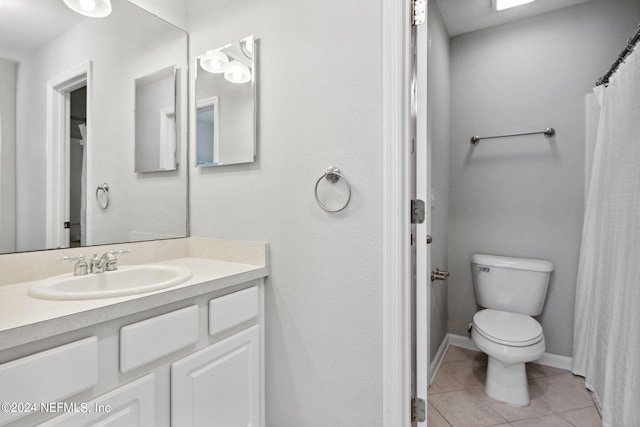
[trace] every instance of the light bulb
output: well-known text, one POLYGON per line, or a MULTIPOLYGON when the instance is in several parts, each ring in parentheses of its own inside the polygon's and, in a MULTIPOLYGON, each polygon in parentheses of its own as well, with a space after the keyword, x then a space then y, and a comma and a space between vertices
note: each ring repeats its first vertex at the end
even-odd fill
POLYGON ((224 75, 226 80, 233 83, 245 83, 251 81, 251 71, 248 66, 235 60, 229 63, 224 75))
POLYGON ((223 52, 217 51, 210 51, 200 57, 200 66, 206 71, 213 73, 222 73, 226 70, 229 63, 229 59, 223 52))
POLYGON ((79 0, 80 7, 85 11, 88 12, 94 11, 96 6, 95 0, 79 0))
POLYGON ((63 0, 66 5, 77 13, 94 18, 103 18, 109 16, 112 11, 111 0, 63 0))

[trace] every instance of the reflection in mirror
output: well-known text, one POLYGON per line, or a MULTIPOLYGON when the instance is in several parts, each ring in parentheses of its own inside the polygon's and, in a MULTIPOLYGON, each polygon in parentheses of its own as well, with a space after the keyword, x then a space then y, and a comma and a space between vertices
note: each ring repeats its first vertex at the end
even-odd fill
POLYGON ((256 79, 255 70, 256 54, 254 36, 249 36, 218 49, 213 49, 196 58, 196 115, 196 167, 213 166, 253 162, 255 158, 256 136, 255 91, 256 79))
POLYGON ((187 34, 127 0, 111 0, 111 14, 103 18, 89 18, 73 11, 60 0, 21 0, 3 3, 0 19, 0 212, 0 253, 186 236, 186 206, 187 168, 176 168, 180 158, 186 156, 186 99, 180 95, 187 92, 187 34), (160 69, 172 74, 174 100, 158 109, 155 121, 165 113, 164 129, 159 126, 157 144, 172 147, 155 161, 161 171, 153 174, 136 174, 134 139, 135 133, 134 103, 137 77, 151 75, 160 69), (109 185, 109 206, 100 199, 105 193, 98 187, 109 185))
POLYGON ((176 77, 177 67, 171 66, 135 80, 135 172, 151 172, 176 169, 176 139, 175 94, 176 77))

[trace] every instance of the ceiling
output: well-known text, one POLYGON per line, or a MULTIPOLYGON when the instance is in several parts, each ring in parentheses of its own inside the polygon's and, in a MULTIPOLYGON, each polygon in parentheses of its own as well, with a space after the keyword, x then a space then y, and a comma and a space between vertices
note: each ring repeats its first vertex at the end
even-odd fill
POLYGON ((0 0, 0 50, 11 52, 18 54, 27 51, 33 50, 54 39, 86 18, 74 12, 65 5, 62 0, 0 0))
POLYGON ((586 2, 591 0, 539 0, 517 7, 498 12, 491 7, 491 0, 436 0, 450 37, 526 18, 586 2))

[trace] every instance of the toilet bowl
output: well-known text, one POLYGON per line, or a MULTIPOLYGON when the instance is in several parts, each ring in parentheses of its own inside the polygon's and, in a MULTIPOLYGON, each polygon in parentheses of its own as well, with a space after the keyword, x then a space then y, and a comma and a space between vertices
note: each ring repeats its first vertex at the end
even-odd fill
POLYGON ((545 343, 542 328, 536 320, 526 315, 490 309, 484 309, 474 315, 472 327, 472 338, 480 350, 488 355, 488 362, 485 389, 485 393, 494 399, 519 406, 527 406, 530 401, 526 373, 526 362, 534 361, 541 357, 545 350, 545 343))
POLYGON ((526 406, 530 403, 525 364, 541 357, 545 350, 545 342, 542 327, 533 317, 542 313, 550 276, 554 268, 550 261, 490 255, 474 254, 471 260, 476 301, 483 308, 474 315, 471 334, 473 340, 480 350, 488 355, 488 362, 485 389, 487 395, 497 400, 519 406, 526 406))

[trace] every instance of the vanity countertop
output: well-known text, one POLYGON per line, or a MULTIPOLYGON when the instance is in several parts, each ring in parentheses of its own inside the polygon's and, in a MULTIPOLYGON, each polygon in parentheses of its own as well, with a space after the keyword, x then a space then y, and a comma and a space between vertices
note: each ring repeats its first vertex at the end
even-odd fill
POLYGON ((134 295, 99 299, 66 301, 37 299, 29 296, 28 289, 35 282, 31 281, 0 286, 0 351, 40 339, 67 332, 154 308, 189 298, 227 289, 255 279, 266 277, 269 273, 268 266, 192 257, 183 257, 148 264, 179 266, 190 269, 193 275, 189 280, 178 285, 157 291, 134 295))

